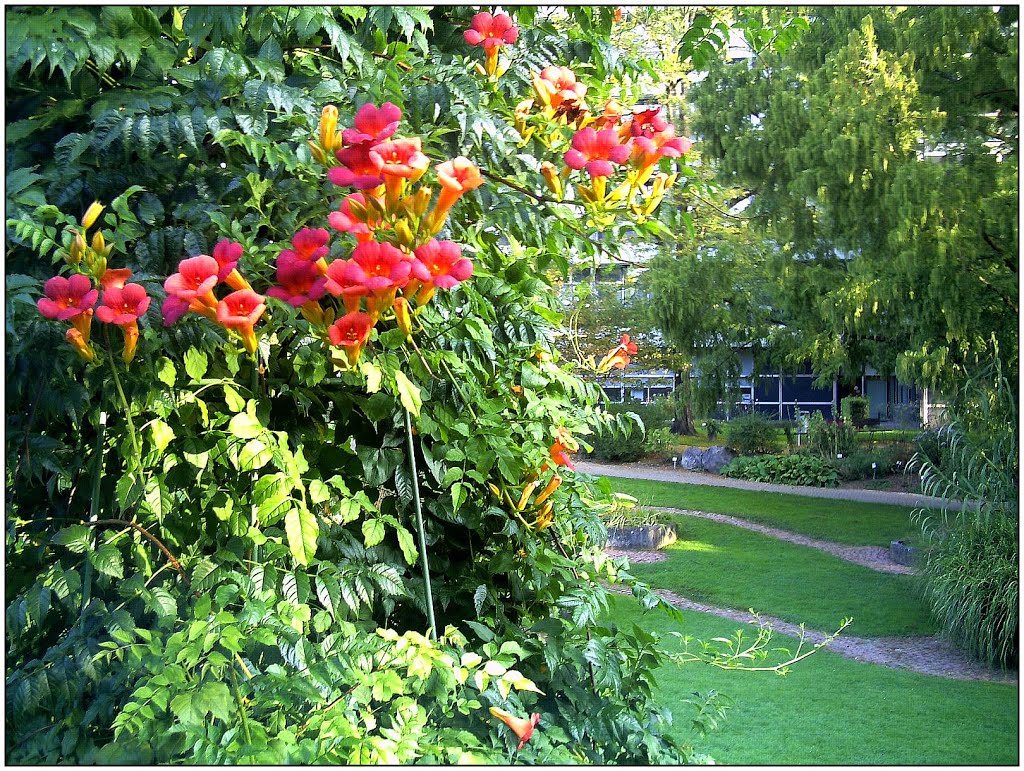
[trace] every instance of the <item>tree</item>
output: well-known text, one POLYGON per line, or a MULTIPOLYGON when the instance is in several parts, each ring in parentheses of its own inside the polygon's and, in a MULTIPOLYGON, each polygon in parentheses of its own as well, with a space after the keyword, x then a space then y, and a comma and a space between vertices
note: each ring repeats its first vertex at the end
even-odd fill
POLYGON ((707 157, 716 159, 722 182, 747 189, 753 202, 747 210, 775 250, 773 272, 779 291, 773 304, 788 320, 773 336, 780 355, 793 363, 809 358, 821 376, 853 372, 868 364, 884 369, 895 366, 902 377, 947 389, 965 372, 977 368, 994 338, 1007 366, 1017 366, 1017 153, 1016 7, 823 8, 809 10, 810 30, 785 52, 761 52, 749 63, 716 63, 696 90, 697 128, 707 157))

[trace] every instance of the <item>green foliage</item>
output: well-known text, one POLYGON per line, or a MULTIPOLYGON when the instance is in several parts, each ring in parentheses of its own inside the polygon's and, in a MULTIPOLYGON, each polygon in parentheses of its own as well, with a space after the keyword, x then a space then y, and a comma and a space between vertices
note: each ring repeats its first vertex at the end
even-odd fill
MULTIPOLYGON (((477 78, 462 33, 473 13, 470 8, 198 7, 17 9, 8 12, 7 460, 7 761, 13 763, 505 763, 678 763, 692 758, 690 747, 669 737, 670 717, 652 696, 659 653, 651 636, 603 623, 608 595, 602 581, 632 582, 623 565, 602 556, 604 491, 571 474, 551 496, 553 520, 545 530, 512 515, 489 488, 521 491, 549 469, 555 437, 617 431, 643 441, 643 429, 632 417, 602 412, 600 391, 552 362, 563 311, 551 284, 574 261, 592 259, 598 248, 569 204, 538 203, 546 187, 534 172, 545 148, 521 141, 507 119, 537 70, 556 61, 587 75, 595 105, 638 68, 607 44, 610 9, 575 8, 565 31, 544 20, 524 30, 509 70, 497 84, 477 78), (418 134, 432 160, 465 154, 490 172, 487 185, 464 197, 443 232, 473 255, 474 280, 438 297, 417 316, 419 343, 409 347, 393 319, 382 320, 358 370, 339 370, 308 320, 278 304, 265 316, 255 358, 220 328, 192 316, 164 330, 160 317, 161 284, 179 261, 229 237, 244 246, 239 268, 260 290, 272 281, 275 257, 298 229, 322 224, 338 203, 307 147, 323 104, 335 103, 347 123, 362 104, 387 101, 403 108, 403 134, 418 134), (44 281, 70 256, 77 217, 95 199, 109 204, 98 222, 115 256, 152 295, 134 361, 124 366, 116 338, 95 327, 96 362, 84 365, 34 307, 44 281), (518 755, 512 734, 487 714, 490 706, 541 716, 541 728, 518 755), (429 639, 430 613, 419 544, 428 552, 440 639, 429 639), (413 515, 418 492, 423 527, 413 515)), ((337 235, 332 258, 352 246, 337 235)), ((637 585, 646 605, 661 603, 637 585)))
POLYGON ((608 414, 615 416, 615 424, 609 423, 607 429, 591 437, 592 455, 596 460, 619 462, 635 462, 645 455, 647 430, 645 423, 636 411, 641 405, 631 402, 624 403, 608 405, 608 414))
POLYGON ((820 412, 814 412, 809 419, 808 430, 805 447, 806 451, 824 459, 837 460, 839 455, 847 456, 856 448, 856 430, 853 425, 839 420, 825 420, 820 412))
POLYGON ((849 480, 871 479, 876 477, 890 474, 896 469, 896 460, 907 460, 906 454, 897 449, 889 448, 880 448, 869 450, 857 449, 845 455, 832 463, 842 479, 849 480))
POLYGON ((727 422, 725 426, 726 445, 741 455, 750 455, 768 453, 774 448, 777 430, 774 424, 766 417, 758 413, 752 413, 748 415, 741 415, 727 422))
POLYGON ((967 381, 953 397, 953 422, 921 440, 911 466, 920 473, 923 492, 943 499, 937 511, 921 510, 917 515, 930 544, 925 567, 925 592, 945 635, 980 660, 1011 667, 1017 660, 1019 646, 1019 467, 1016 393, 997 366, 976 380, 967 381), (964 508, 953 510, 948 501, 963 500, 964 508))
POLYGON ((844 420, 857 424, 861 423, 869 417, 868 413, 870 402, 868 398, 859 396, 849 396, 843 398, 840 403, 841 407, 841 413, 844 420))
POLYGON ((840 478, 834 465, 828 461, 814 456, 802 454, 772 455, 758 457, 740 457, 735 459, 722 469, 721 473, 726 477, 778 484, 788 484, 821 487, 836 487, 840 478))
MULTIPOLYGON (((1017 198, 1018 8, 1003 7, 860 7, 815 8, 805 33, 783 51, 757 51, 752 60, 712 63, 707 77, 693 89, 696 133, 703 137, 703 157, 716 161, 721 184, 743 188, 752 203, 742 213, 767 241, 778 246, 766 272, 774 290, 771 305, 779 319, 770 336, 775 356, 797 366, 810 358, 816 373, 829 377, 870 365, 946 391, 985 362, 994 333, 1006 368, 1016 368, 1018 297, 1017 219, 1011 209, 1017 198)), ((768 16, 793 16, 791 8, 769 11, 768 16)))

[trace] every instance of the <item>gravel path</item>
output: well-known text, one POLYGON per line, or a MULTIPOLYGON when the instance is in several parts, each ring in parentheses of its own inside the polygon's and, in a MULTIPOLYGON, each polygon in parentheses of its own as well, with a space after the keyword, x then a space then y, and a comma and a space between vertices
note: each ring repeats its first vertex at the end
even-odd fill
MULTIPOLYGON (((1018 673, 991 668, 970 659, 950 644, 936 637, 897 637, 859 638, 842 634, 827 646, 827 650, 850 659, 888 667, 959 680, 981 680, 1018 685, 1018 673)), ((799 625, 776 618, 762 615, 755 617, 749 612, 712 606, 685 598, 670 591, 655 589, 655 593, 680 609, 708 613, 743 623, 753 623, 771 627, 777 633, 799 637, 802 631, 806 640, 814 645, 827 637, 823 632, 807 629, 801 630, 799 625)), ((657 552, 628 552, 623 554, 633 561, 639 562, 660 561, 646 558, 652 554, 664 560, 664 556, 657 552)))
MULTIPOLYGON (((689 471, 682 469, 662 468, 638 464, 607 464, 581 460, 575 465, 579 471, 597 476, 608 476, 734 488, 819 498, 845 500, 898 505, 912 507, 937 507, 941 501, 921 494, 857 489, 822 488, 754 482, 723 477, 716 474, 689 471)), ((954 500, 947 505, 952 510, 958 510, 962 505, 954 500)))
POLYGON ((915 572, 913 568, 893 562, 888 549, 874 546, 850 546, 812 538, 776 528, 755 523, 732 516, 706 512, 662 507, 646 507, 650 510, 677 515, 691 516, 731 525, 762 533, 784 541, 813 548, 833 555, 843 560, 864 566, 877 571, 898 574, 911 574, 915 572))

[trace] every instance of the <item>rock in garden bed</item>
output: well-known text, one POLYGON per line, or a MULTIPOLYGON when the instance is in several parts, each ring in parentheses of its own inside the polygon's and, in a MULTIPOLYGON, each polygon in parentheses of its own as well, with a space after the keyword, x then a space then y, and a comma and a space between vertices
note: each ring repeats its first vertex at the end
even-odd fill
POLYGON ((674 525, 653 524, 630 527, 608 527, 609 547, 626 550, 650 550, 663 549, 677 540, 677 534, 674 525))

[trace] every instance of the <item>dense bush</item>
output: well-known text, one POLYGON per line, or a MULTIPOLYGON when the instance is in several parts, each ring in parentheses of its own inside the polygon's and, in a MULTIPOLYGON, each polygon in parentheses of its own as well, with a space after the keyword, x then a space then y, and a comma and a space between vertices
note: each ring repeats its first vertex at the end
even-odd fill
POLYGON ((921 435, 911 467, 920 473, 923 492, 943 500, 934 510, 921 510, 918 515, 929 544, 924 572, 925 592, 944 635, 981 660, 1015 668, 1019 650, 1019 454, 1016 384, 1004 379, 998 358, 952 395, 950 405, 951 424, 939 430, 921 435), (956 509, 948 504, 955 499, 966 505, 956 509))
POLYGON ((725 425, 725 439, 727 446, 741 455, 751 455, 771 452, 774 448, 777 432, 775 425, 766 417, 757 413, 735 417, 725 425))
POLYGON ((856 424, 861 423, 869 417, 868 413, 870 402, 868 398, 861 396, 848 396, 841 399, 841 414, 844 420, 856 424))
POLYGON ((869 450, 855 449, 844 457, 833 462, 840 477, 845 480, 853 480, 870 479, 874 476, 883 476, 891 473, 894 469, 899 455, 897 451, 885 448, 869 450), (872 463, 876 465, 872 469, 872 463))
POLYGON ((588 438, 592 449, 591 453, 595 460, 617 462, 634 462, 643 457, 647 451, 646 439, 647 431, 643 422, 635 410, 639 405, 633 402, 618 403, 607 406, 608 413, 620 417, 627 430, 613 429, 601 431, 588 438))
POLYGON ((807 442, 805 446, 807 451, 825 459, 835 459, 841 454, 845 456, 853 451, 856 446, 856 430, 852 424, 840 420, 832 421, 826 421, 819 411, 810 416, 808 427, 807 442))
MULTIPOLYGON (((558 27, 524 6, 513 11, 523 28, 515 55, 492 59, 462 36, 475 14, 466 7, 107 6, 11 8, 7 13, 6 596, 6 761, 13 764, 314 763, 681 763, 693 758, 653 694, 660 655, 653 635, 605 622, 608 596, 602 581, 618 581, 623 565, 603 558, 602 492, 573 472, 567 455, 588 432, 626 428, 632 421, 600 411, 600 391, 557 364, 552 344, 563 316, 551 282, 600 248, 591 236, 598 216, 611 242, 623 226, 642 236, 657 228, 579 203, 587 173, 567 170, 563 204, 538 172, 540 157, 559 164, 577 126, 539 104, 517 128, 515 110, 541 69, 557 61, 593 75, 587 101, 599 111, 616 84, 641 72, 607 44, 614 9, 571 8, 558 27), (333 180, 339 149, 372 180, 358 198, 333 180), (68 318, 71 287, 83 281, 90 288, 68 318)), ((608 360, 628 363, 620 344, 608 360)))
POLYGON ((726 477, 768 483, 823 487, 835 487, 838 483, 839 477, 833 465, 826 460, 808 454, 794 454, 790 455, 770 455, 758 457, 740 457, 735 459, 722 469, 721 473, 726 477))

